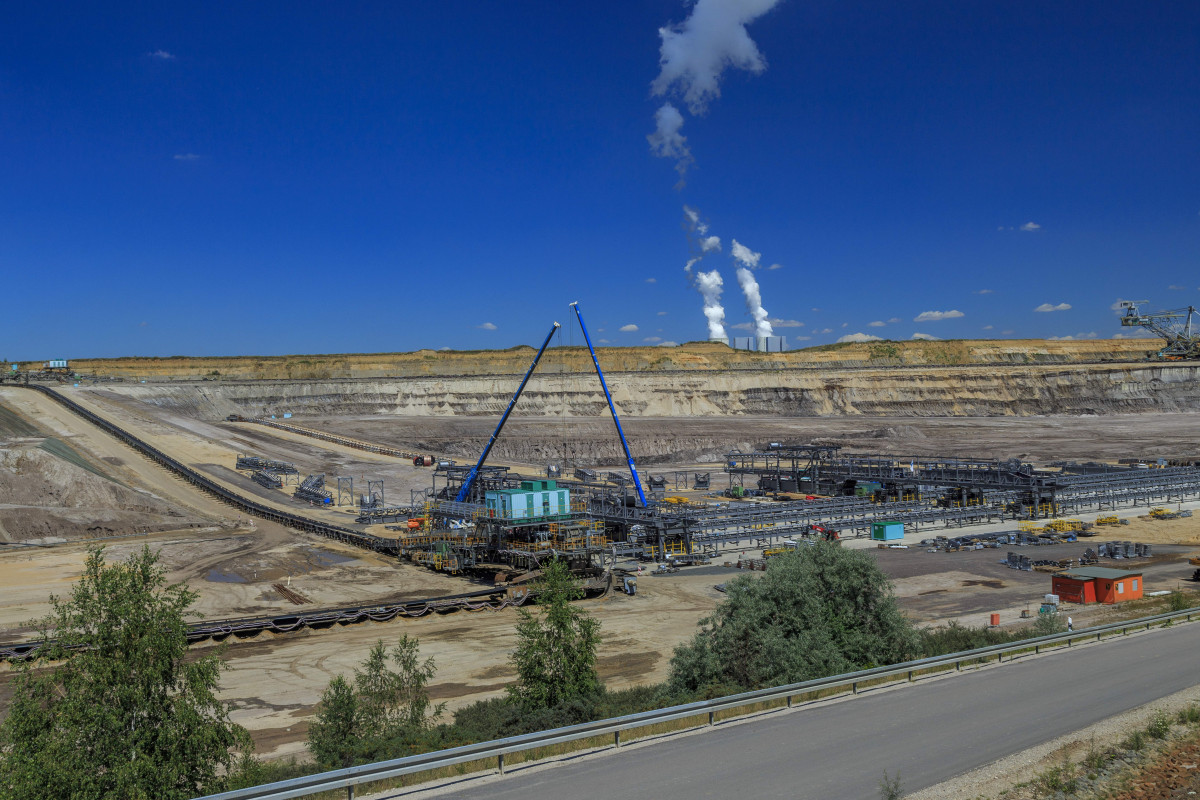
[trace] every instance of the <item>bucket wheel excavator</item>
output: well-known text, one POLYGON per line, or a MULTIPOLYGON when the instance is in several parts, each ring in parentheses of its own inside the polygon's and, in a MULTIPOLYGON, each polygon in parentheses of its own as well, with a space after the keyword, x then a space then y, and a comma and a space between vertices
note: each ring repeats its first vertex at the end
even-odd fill
POLYGON ((1140 312, 1139 306, 1144 305, 1149 301, 1123 301, 1119 306, 1126 310, 1121 319, 1122 326, 1145 328, 1165 340, 1165 345, 1157 351, 1148 354, 1150 358, 1157 360, 1172 361, 1200 359, 1200 336, 1193 327, 1193 318, 1197 312, 1194 306, 1150 314, 1140 312))

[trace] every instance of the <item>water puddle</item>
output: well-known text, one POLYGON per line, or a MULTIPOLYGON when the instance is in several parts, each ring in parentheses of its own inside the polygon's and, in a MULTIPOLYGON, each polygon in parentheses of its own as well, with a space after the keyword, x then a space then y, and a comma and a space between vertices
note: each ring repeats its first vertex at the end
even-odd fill
POLYGON ((245 578, 237 573, 227 572, 217 569, 210 569, 206 575, 206 580, 211 582, 228 583, 236 583, 241 584, 247 582, 245 578))
POLYGON ((306 551, 310 560, 318 566, 323 567, 328 567, 357 560, 356 557, 333 552, 317 548, 307 548, 306 551))

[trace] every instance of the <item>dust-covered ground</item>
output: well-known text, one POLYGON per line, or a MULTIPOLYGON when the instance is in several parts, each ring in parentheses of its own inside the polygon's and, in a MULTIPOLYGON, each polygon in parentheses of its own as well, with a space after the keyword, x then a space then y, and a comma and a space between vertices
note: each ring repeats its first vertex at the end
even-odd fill
POLYGON ((53 543, 206 527, 222 524, 222 520, 198 508, 177 501, 171 491, 163 491, 161 471, 154 468, 151 480, 146 480, 143 459, 115 441, 102 442, 95 431, 80 432, 47 411, 45 399, 20 390, 0 390, 0 545, 53 543), (107 447, 90 446, 99 442, 107 447))
MULTIPOLYGON (((108 543, 108 557, 121 558, 146 543, 158 550, 172 580, 185 582, 199 593, 197 610, 209 618, 278 613, 296 609, 274 586, 284 585, 317 608, 451 594, 475 587, 465 581, 262 521, 246 519, 38 394, 0 387, 0 408, 10 409, 9 452, 47 437, 69 444, 84 462, 114 475, 131 495, 107 495, 103 502, 117 511, 151 496, 192 523, 108 543)), ((626 419, 635 457, 656 474, 717 462, 731 449, 751 449, 769 441, 836 443, 859 452, 1050 460, 1191 457, 1200 438, 1200 414, 1142 415, 1123 417, 941 419, 791 418, 626 419)), ((229 641, 223 693, 266 755, 301 754, 311 709, 332 676, 351 672, 375 641, 409 633, 438 664, 431 693, 453 708, 500 693, 513 674, 508 659, 514 644, 515 613, 489 610, 229 641)), ((408 504, 412 491, 430 486, 430 471, 405 462, 251 424, 203 420, 101 391, 73 391, 71 396, 152 444, 237 491, 281 508, 354 527, 351 507, 315 508, 292 499, 288 490, 266 490, 233 469, 238 452, 293 462, 303 475, 324 472, 332 489, 337 475, 352 476, 360 492, 368 479, 383 479, 388 504, 408 504)), ((689 638, 723 596, 713 586, 745 572, 721 564, 761 553, 733 549, 711 566, 639 579, 637 596, 615 594, 585 604, 602 621, 601 676, 614 689, 664 679, 673 647, 689 638)), ((1048 574, 1015 572, 1000 565, 1004 549, 953 553, 877 549, 866 541, 846 542, 846 546, 868 547, 894 581, 901 604, 918 623, 935 624, 952 619, 980 625, 999 612, 1002 625, 1017 625, 1051 588, 1048 574)), ((86 551, 83 543, 49 547, 0 545, 0 642, 28 636, 26 622, 47 612, 49 593, 65 594, 78 576, 86 551)), ((548 463, 605 467, 615 438, 611 418, 512 419, 491 459, 529 472, 548 463)), ((296 418, 298 425, 472 461, 496 424, 492 418, 296 418)), ((1133 523, 1096 537, 1153 542, 1157 555, 1142 565, 1148 590, 1176 588, 1191 572, 1185 558, 1200 549, 1200 518, 1153 522, 1122 511, 1133 523)), ((1025 550, 1036 559, 1077 557, 1089 542, 1025 550)), ((1102 609, 1071 610, 1078 626, 1112 612, 1102 609)), ((0 666, 0 704, 11 673, 0 666)), ((43 468, 47 488, 66 481, 43 468)), ((88 480, 112 482, 75 464, 88 480)))

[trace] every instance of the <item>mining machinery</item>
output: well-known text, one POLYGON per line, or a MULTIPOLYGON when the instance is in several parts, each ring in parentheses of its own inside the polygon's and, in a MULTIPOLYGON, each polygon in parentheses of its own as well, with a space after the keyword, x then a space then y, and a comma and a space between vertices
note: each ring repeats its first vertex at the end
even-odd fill
POLYGON ((1159 360, 1173 361, 1200 358, 1200 335, 1194 331, 1192 319, 1196 312, 1196 308, 1192 306, 1150 314, 1141 313, 1139 307, 1148 301, 1124 301, 1119 306, 1126 310, 1121 319, 1122 326, 1145 328, 1165 340, 1165 346, 1155 352, 1149 353, 1150 357, 1159 360))

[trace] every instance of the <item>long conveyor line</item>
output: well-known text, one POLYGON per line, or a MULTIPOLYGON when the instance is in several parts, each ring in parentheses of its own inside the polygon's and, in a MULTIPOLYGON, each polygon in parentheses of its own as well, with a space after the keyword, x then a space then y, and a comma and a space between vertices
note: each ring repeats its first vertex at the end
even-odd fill
POLYGON ((110 434, 202 490, 246 513, 285 525, 378 552, 397 554, 398 546, 394 540, 308 518, 268 506, 245 497, 231 490, 173 458, 109 421, 47 387, 29 383, 24 388, 38 391, 110 434))
MULTIPOLYGON (((430 598, 399 603, 336 607, 297 613, 199 621, 188 624, 188 642, 193 643, 211 639, 221 640, 229 636, 246 637, 265 631, 288 633, 306 629, 318 629, 341 625, 347 625, 370 621, 385 622, 401 616, 415 618, 429 614, 462 610, 475 611, 498 611, 510 605, 520 605, 525 597, 520 594, 510 597, 502 587, 468 593, 430 598)), ((34 658, 47 642, 36 640, 9 644, 0 644, 0 661, 8 660, 13 661, 34 658)))
MULTIPOLYGON (((267 630, 282 632, 349 624, 370 620, 385 621, 400 616, 418 617, 429 613, 457 610, 497 610, 522 602, 522 596, 511 599, 503 588, 391 604, 339 607, 315 610, 299 614, 273 615, 197 622, 189 625, 189 641, 193 642, 235 635, 248 635, 267 630)), ((395 554, 399 549, 395 541, 279 510, 243 497, 192 469, 116 425, 47 387, 31 384, 24 387, 40 392, 196 486, 244 512, 294 528, 383 553, 395 554)), ((0 646, 0 660, 31 658, 45 642, 31 641, 0 646)))

